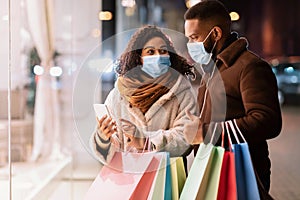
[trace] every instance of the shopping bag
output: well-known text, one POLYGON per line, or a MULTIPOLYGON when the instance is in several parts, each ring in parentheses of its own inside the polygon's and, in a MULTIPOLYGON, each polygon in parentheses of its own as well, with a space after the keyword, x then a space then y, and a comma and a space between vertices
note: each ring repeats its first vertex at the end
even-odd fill
POLYGON ((260 199, 259 190, 258 192, 258 187, 252 162, 249 149, 248 144, 243 136, 243 135, 236 124, 235 120, 234 119, 235 126, 232 121, 228 121, 229 124, 232 132, 237 142, 238 143, 233 145, 235 160, 236 173, 236 177, 237 189, 238 199, 249 200, 255 200, 260 199), (241 135, 242 141, 243 142, 240 142, 237 134, 241 135))
POLYGON ((167 193, 165 193, 165 188, 168 187, 171 191, 171 184, 170 186, 171 179, 170 181, 171 177, 168 173, 167 175, 167 167, 169 162, 168 160, 170 159, 169 154, 168 152, 164 152, 161 159, 158 170, 155 177, 150 191, 148 196, 148 200, 161 200, 165 199, 165 197, 170 199, 171 195, 171 192, 169 192, 169 197, 167 193))
POLYGON ((222 146, 224 147, 225 140, 225 136, 227 136, 228 145, 228 149, 224 153, 221 171, 220 175, 220 179, 217 199, 220 200, 236 200, 237 198, 237 192, 236 177, 235 162, 234 153, 232 147, 232 143, 229 132, 228 131, 227 124, 225 124, 226 128, 225 130, 224 125, 222 122, 222 146))
POLYGON ((182 200, 199 199, 203 200, 204 199, 216 199, 217 197, 218 187, 222 161, 224 152, 224 148, 220 147, 215 147, 212 143, 214 136, 216 130, 217 124, 216 124, 212 135, 210 143, 207 144, 201 143, 190 170, 183 188, 180 198, 182 200))
POLYGON ((187 200, 196 199, 200 186, 201 183, 203 179, 207 166, 209 162, 210 156, 212 152, 214 146, 210 143, 207 144, 201 143, 199 147, 193 162, 186 180, 181 194, 180 197, 181 200, 187 200))
POLYGON ((214 146, 212 151, 208 165, 207 165, 203 180, 200 186, 198 194, 196 199, 203 200, 208 200, 217 199, 219 182, 224 152, 224 148, 222 147, 218 147, 214 146))
POLYGON ((170 159, 171 173, 172 191, 172 199, 174 200, 178 200, 186 180, 186 174, 184 166, 183 158, 181 157, 174 157, 170 159))
POLYGON ((156 175, 159 170, 159 164, 162 157, 162 155, 160 154, 156 154, 150 163, 150 164, 141 179, 134 191, 130 197, 130 200, 147 200, 148 198, 148 196, 152 187, 154 179, 156 175))
POLYGON ((116 152, 109 165, 104 165, 96 178, 87 192, 85 196, 85 200, 92 200, 109 199, 113 200, 124 199, 141 199, 146 196, 146 200, 150 191, 153 180, 158 167, 160 162, 159 157, 154 153, 130 153, 116 152), (135 190, 141 192, 140 194, 136 194, 135 190))
POLYGON ((167 156, 167 160, 166 175, 165 193, 165 195, 164 200, 170 200, 172 197, 172 190, 171 175, 170 161, 170 157, 168 153, 167 156))

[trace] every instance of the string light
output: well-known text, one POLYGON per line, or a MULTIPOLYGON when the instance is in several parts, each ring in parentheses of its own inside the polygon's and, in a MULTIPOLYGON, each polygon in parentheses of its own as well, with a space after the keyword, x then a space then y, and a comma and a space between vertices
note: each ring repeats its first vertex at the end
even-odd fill
POLYGON ((236 12, 230 12, 231 21, 238 21, 240 18, 239 14, 236 12))
POLYGON ((53 76, 57 77, 61 76, 63 72, 61 67, 57 66, 53 66, 55 67, 51 67, 49 72, 51 76, 53 76))
POLYGON ((189 8, 202 1, 200 0, 186 0, 186 7, 189 8))
POLYGON ((135 6, 136 4, 135 0, 122 0, 121 3, 121 4, 123 7, 127 7, 131 8, 135 6))
POLYGON ((111 12, 109 11, 102 11, 100 12, 99 13, 99 20, 103 21, 107 21, 112 19, 113 16, 111 12))
POLYGON ((39 65, 35 65, 33 69, 34 74, 37 75, 42 75, 44 72, 44 68, 39 65))

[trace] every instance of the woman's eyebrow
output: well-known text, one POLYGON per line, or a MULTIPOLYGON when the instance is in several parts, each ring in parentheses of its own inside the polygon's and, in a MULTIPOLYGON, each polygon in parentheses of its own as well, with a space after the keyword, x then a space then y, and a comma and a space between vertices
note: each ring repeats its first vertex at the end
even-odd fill
POLYGON ((155 47, 153 46, 147 46, 142 49, 149 49, 150 48, 155 49, 155 47))
MULTIPOLYGON (((142 49, 155 49, 155 47, 153 46, 147 46, 142 49)), ((167 48, 167 45, 163 45, 161 46, 159 47, 161 48, 167 48)))

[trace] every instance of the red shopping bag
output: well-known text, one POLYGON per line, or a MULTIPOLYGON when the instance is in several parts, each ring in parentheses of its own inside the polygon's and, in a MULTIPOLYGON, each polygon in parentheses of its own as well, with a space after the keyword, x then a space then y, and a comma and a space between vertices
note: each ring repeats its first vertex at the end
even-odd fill
POLYGON ((228 149, 224 154, 222 165, 219 184, 217 200, 236 200, 237 198, 237 190, 236 179, 235 160, 234 153, 232 150, 232 143, 230 137, 229 132, 224 130, 224 124, 222 123, 223 132, 222 133, 222 146, 224 146, 224 137, 225 133, 228 138, 228 149))
POLYGON ((236 200, 237 198, 236 182, 235 169, 235 164, 234 153, 229 151, 226 151, 224 154, 222 166, 221 171, 220 180, 219 184, 218 195, 217 199, 220 200, 236 200))

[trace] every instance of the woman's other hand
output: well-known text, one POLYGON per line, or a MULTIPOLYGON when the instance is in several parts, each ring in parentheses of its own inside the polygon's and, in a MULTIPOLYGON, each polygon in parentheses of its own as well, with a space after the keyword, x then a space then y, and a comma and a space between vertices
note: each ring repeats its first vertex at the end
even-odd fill
POLYGON ((127 138, 127 147, 128 145, 129 149, 134 148, 138 150, 139 151, 143 150, 145 147, 145 141, 146 141, 144 136, 143 135, 137 128, 134 124, 129 121, 124 119, 120 119, 122 130, 124 134, 127 138))

